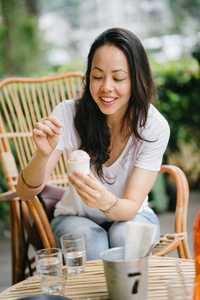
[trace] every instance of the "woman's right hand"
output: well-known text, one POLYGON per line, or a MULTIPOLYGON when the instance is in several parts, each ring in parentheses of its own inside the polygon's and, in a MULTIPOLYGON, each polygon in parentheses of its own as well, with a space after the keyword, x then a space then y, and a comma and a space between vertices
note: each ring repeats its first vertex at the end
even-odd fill
POLYGON ((39 122, 35 123, 33 131, 33 139, 36 145, 36 146, 41 153, 41 154, 45 156, 49 156, 58 144, 60 132, 60 127, 61 129, 62 125, 59 119, 55 117, 51 116, 50 116, 40 120, 39 122))

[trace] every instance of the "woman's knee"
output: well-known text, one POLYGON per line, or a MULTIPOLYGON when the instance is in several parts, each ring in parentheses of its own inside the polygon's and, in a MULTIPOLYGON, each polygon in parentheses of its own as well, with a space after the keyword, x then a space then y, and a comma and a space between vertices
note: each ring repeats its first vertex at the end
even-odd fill
POLYGON ((100 253, 103 251, 108 249, 109 248, 108 235, 106 231, 104 229, 97 225, 98 226, 91 226, 87 233, 86 238, 86 252, 87 260, 91 260, 100 259, 100 253))
POLYGON ((114 223, 110 228, 108 232, 109 238, 109 243, 111 248, 116 247, 124 247, 125 245, 126 236, 127 226, 127 222, 114 222, 114 223))
POLYGON ((149 207, 148 207, 141 213, 136 215, 135 222, 141 223, 152 224, 156 225, 156 232, 154 242, 155 245, 159 239, 160 235, 160 224, 157 216, 153 210, 149 207))
POLYGON ((100 258, 100 253, 105 250, 109 248, 108 235, 106 231, 100 226, 88 218, 76 216, 59 216, 51 221, 51 225, 52 229, 56 242, 57 246, 60 247, 60 240, 61 236, 68 233, 77 232, 81 232, 85 233, 86 237, 86 252, 87 260, 92 260, 100 258))
MULTIPOLYGON (((110 248, 116 247, 123 247, 125 246, 126 236, 127 226, 127 222, 114 222, 114 223, 110 228, 108 232, 109 238, 110 248)), ((140 214, 137 214, 135 220, 132 222, 144 223, 151 224, 155 224, 157 227, 154 243, 156 244, 159 238, 160 234, 160 226, 159 221, 155 213, 149 208, 145 210, 140 214)))

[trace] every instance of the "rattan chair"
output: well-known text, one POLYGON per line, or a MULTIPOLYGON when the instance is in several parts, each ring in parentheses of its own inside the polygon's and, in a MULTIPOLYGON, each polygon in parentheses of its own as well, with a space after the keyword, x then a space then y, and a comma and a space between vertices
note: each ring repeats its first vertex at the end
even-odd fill
MULTIPOLYGON (((30 232, 32 224, 32 218, 35 219, 44 247, 55 246, 55 241, 50 228, 48 220, 37 198, 32 199, 26 202, 20 201, 16 195, 15 190, 19 171, 25 167, 35 150, 35 146, 32 137, 33 124, 42 118, 48 116, 57 104, 63 100, 77 97, 82 93, 83 85, 83 74, 78 72, 68 73, 37 78, 8 78, 0 82, 0 157, 1 165, 6 182, 8 191, 0 195, 0 200, 5 201, 10 201, 10 219, 11 241, 12 269, 12 280, 13 284, 25 278, 25 270, 30 261, 27 256, 29 245, 27 238, 30 232)), ((67 187, 66 162, 65 152, 64 152, 55 169, 52 173, 49 179, 49 183, 59 186, 67 187)))
MULTIPOLYGON (((83 87, 82 82, 84 78, 83 74, 76 72, 62 74, 37 78, 9 78, 0 82, 0 159, 1 165, 7 186, 7 191, 0 195, 0 201, 9 201, 10 205, 11 257, 12 255, 12 284, 16 283, 31 275, 34 270, 32 266, 33 259, 29 258, 30 254, 30 245, 33 245, 34 249, 52 247, 56 246, 49 222, 52 216, 55 203, 60 199, 67 187, 66 162, 65 152, 61 157, 47 184, 42 192, 38 196, 25 202, 20 200, 16 194, 16 185, 19 172, 23 169, 30 159, 35 150, 35 146, 32 137, 32 132, 33 124, 42 118, 50 114, 54 107, 62 100, 72 98, 79 96, 82 92, 83 87)), ((189 192, 187 179, 184 174, 178 167, 172 166, 162 166, 161 171, 171 174, 175 181, 177 189, 177 202, 175 216, 175 229, 174 233, 161 236, 160 242, 154 250, 154 255, 165 255, 173 250, 177 248, 180 257, 185 258, 190 258, 190 253, 187 240, 186 227, 188 200, 189 192)))

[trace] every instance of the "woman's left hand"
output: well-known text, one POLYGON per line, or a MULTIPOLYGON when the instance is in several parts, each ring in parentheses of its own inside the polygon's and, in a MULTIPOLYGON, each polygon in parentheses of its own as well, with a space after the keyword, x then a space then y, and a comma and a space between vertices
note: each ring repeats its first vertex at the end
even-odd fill
POLYGON ((77 171, 73 172, 75 173, 69 173, 68 176, 70 182, 75 188, 77 192, 87 206, 94 207, 105 210, 109 209, 113 204, 115 200, 115 199, 114 195, 105 188, 94 176, 90 171, 89 175, 87 175, 81 172, 77 171))

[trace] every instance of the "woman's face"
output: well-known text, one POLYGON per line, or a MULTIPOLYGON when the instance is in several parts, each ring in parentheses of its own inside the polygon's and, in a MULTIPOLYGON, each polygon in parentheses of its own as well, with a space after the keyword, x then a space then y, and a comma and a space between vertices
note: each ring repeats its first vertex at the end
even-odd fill
POLYGON ((108 116, 114 115, 122 118, 126 111, 130 97, 131 93, 131 81, 130 70, 127 59, 124 53, 118 48, 113 45, 106 45, 100 47, 95 51, 92 62, 90 77, 90 91, 92 96, 102 113, 108 116))

